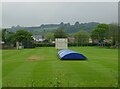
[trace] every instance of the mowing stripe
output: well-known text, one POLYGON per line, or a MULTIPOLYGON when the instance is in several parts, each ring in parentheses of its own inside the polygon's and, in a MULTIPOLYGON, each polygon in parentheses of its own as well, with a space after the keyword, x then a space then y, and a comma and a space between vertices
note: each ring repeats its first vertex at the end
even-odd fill
POLYGON ((13 71, 24 63, 25 62, 3 62, 2 69, 2 77, 5 77, 6 76, 13 71))
POLYGON ((3 86, 6 87, 8 86, 13 87, 20 87, 26 85, 27 82, 29 84, 28 87, 31 86, 31 81, 30 83, 31 79, 29 81, 29 77, 30 78, 35 66, 37 63, 38 62, 26 62, 24 63, 19 66, 14 70, 10 72, 7 76, 3 77, 3 86), (15 81, 12 81, 13 80, 15 81))

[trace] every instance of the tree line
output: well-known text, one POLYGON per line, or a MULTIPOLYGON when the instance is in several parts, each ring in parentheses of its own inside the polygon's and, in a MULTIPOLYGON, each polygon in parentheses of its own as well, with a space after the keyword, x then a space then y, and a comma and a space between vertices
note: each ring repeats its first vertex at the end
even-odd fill
POLYGON ((115 46, 119 45, 118 46, 120 45, 119 37, 119 33, 120 25, 119 27, 117 23, 113 23, 111 24, 99 24, 95 26, 97 27, 93 28, 94 29, 90 32, 88 32, 84 30, 80 30, 79 32, 72 34, 68 34, 64 31, 65 30, 61 28, 57 29, 54 33, 49 33, 45 35, 45 38, 50 42, 52 40, 54 40, 54 38, 65 38, 71 36, 75 38, 74 43, 78 44, 78 43, 82 45, 83 44, 88 44, 90 41, 91 38, 92 43, 100 44, 102 45, 106 44, 110 44, 111 46, 115 46))
POLYGON ((14 47, 18 46, 17 45, 17 43, 21 44, 22 47, 22 45, 26 48, 28 48, 33 47, 33 43, 32 40, 33 42, 32 33, 25 30, 19 30, 15 32, 10 32, 5 29, 2 29, 2 41, 3 41, 5 46, 14 47))
MULTIPOLYGON (((65 28, 59 28, 54 32, 48 33, 43 37, 48 41, 46 42, 50 43, 56 39, 54 38, 61 38, 74 37, 74 43, 79 44, 88 44, 90 41, 91 38, 93 44, 94 43, 101 44, 105 44, 109 43, 112 46, 119 46, 120 42, 119 39, 119 35, 118 35, 120 27, 120 26, 117 25, 119 24, 113 23, 111 24, 100 24, 96 25, 96 27, 90 32, 88 32, 84 30, 80 30, 80 31, 73 34, 67 34, 64 29, 65 28)), ((2 29, 2 41, 4 41, 6 45, 11 46, 16 46, 16 42, 18 42, 22 43, 25 47, 29 47, 34 43, 33 38, 33 34, 31 32, 24 30, 19 30, 15 32, 9 32, 8 30, 4 29, 2 29)), ((77 26, 77 23, 76 24, 77 26)))

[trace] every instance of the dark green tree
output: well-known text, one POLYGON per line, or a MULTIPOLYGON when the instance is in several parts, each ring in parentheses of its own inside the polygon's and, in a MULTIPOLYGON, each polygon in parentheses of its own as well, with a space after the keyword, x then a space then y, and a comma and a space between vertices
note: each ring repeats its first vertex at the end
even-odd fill
POLYGON ((81 45, 89 43, 89 33, 83 30, 82 30, 79 32, 74 34, 75 40, 76 43, 81 45))
POLYGON ((31 41, 32 39, 32 33, 25 30, 18 30, 15 34, 15 40, 20 42, 29 41, 27 40, 31 41))
POLYGON ((2 41, 6 42, 6 34, 7 30, 6 29, 2 29, 2 41))
POLYGON ((12 46, 10 45, 14 46, 15 44, 15 33, 11 32, 8 32, 6 38, 6 43, 8 46, 12 46))
POLYGON ((45 39, 49 41, 47 42, 50 42, 54 40, 54 33, 48 33, 45 35, 45 39))
POLYGON ((25 30, 18 30, 15 34, 15 41, 18 42, 22 43, 24 46, 29 47, 27 46, 31 45, 32 39, 33 41, 32 34, 32 33, 25 30))
POLYGON ((2 29, 0 27, 0 42, 2 39, 2 29))
POLYGON ((119 39, 118 40, 119 34, 119 27, 117 23, 113 23, 109 25, 109 36, 111 37, 112 41, 112 45, 115 45, 119 43, 118 41, 119 39))
POLYGON ((6 43, 5 44, 9 46, 13 44, 15 40, 14 39, 14 33, 12 32, 10 32, 6 29, 2 29, 2 41, 6 43))
POLYGON ((54 37, 57 38, 66 38, 67 36, 67 34, 61 29, 57 29, 54 34, 54 37))
POLYGON ((103 41, 105 37, 106 38, 109 38, 109 26, 106 24, 100 24, 96 26, 91 33, 91 36, 92 40, 97 39, 99 41, 103 41))

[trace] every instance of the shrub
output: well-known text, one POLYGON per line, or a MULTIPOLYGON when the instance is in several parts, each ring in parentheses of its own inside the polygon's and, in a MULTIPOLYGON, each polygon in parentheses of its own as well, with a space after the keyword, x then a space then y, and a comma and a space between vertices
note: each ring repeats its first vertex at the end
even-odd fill
POLYGON ((35 43, 35 47, 54 47, 56 45, 53 43, 35 43))

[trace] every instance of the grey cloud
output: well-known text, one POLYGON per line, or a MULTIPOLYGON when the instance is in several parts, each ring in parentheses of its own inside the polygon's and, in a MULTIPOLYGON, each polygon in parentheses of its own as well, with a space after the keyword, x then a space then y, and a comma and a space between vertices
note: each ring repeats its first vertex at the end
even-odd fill
POLYGON ((2 11, 3 27, 9 27, 14 25, 31 26, 36 25, 40 25, 46 23, 56 23, 65 22, 69 22, 72 24, 73 24, 77 21, 82 22, 90 22, 94 21, 95 22, 99 22, 108 23, 117 22, 118 18, 118 3, 112 2, 74 2, 76 3, 70 2, 62 2, 64 3, 58 2, 44 2, 46 3, 40 2, 20 2, 6 2, 2 3, 2 11))

